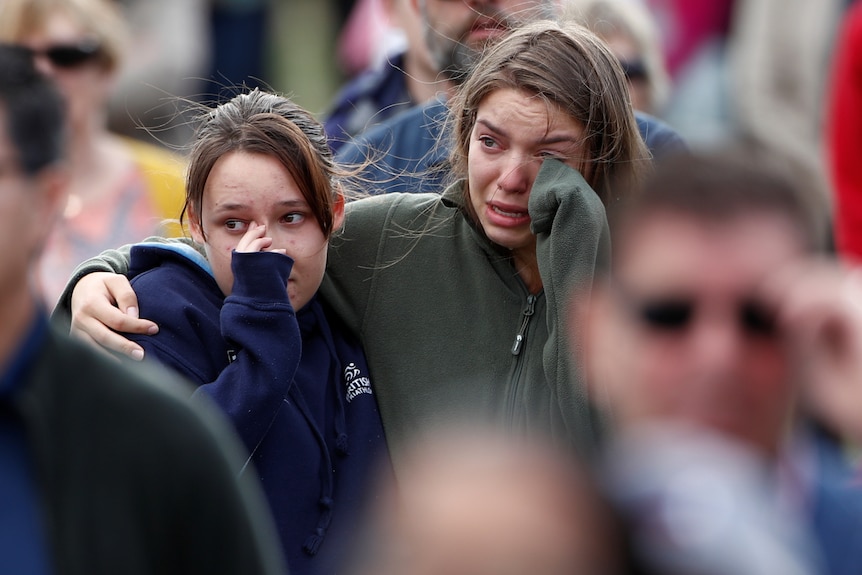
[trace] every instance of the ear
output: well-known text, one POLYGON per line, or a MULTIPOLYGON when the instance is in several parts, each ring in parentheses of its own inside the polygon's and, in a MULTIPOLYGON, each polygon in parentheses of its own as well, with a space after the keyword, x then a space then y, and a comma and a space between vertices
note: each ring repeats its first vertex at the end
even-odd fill
POLYGON ((201 223, 198 217, 194 206, 190 205, 188 211, 188 227, 193 240, 200 244, 205 244, 205 239, 201 223))
POLYGON ((340 190, 336 192, 336 196, 334 200, 333 211, 333 216, 332 231, 334 232, 340 229, 343 224, 345 207, 345 199, 343 194, 340 190))

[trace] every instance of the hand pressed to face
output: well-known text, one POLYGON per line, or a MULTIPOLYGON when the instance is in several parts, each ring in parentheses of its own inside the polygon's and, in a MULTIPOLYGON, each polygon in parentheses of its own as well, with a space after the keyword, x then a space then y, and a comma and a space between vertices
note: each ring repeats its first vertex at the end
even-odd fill
POLYGON ((576 168, 580 168, 583 127, 559 108, 539 97, 514 89, 501 89, 491 93, 480 103, 471 136, 468 155, 468 182, 471 205, 486 235, 494 242, 512 251, 516 261, 526 264, 535 260, 536 237, 531 233, 528 206, 529 195, 543 160, 550 157, 558 159, 576 168))
MULTIPOLYGON (((327 239, 290 173, 276 158, 259 153, 231 152, 219 158, 210 172, 204 191, 200 222, 191 221, 192 238, 203 244, 218 284, 225 295, 231 294, 233 283, 231 264, 232 251, 279 251, 293 258, 294 264, 288 283, 287 290, 291 303, 297 310, 304 306, 315 294, 322 280, 326 262, 327 239)), ((339 226, 343 213, 343 204, 337 204, 335 224, 339 226)))

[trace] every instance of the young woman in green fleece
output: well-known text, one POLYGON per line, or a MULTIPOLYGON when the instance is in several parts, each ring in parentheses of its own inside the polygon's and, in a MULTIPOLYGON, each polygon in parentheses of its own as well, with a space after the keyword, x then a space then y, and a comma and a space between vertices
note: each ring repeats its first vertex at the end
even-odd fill
MULTIPOLYGON (((330 242, 326 275, 319 293, 364 343, 387 438, 397 472, 401 448, 412 434, 464 418, 488 420, 520 433, 544 433, 582 448, 594 445, 599 427, 580 377, 568 362, 563 329, 565 296, 572 283, 588 281, 610 252, 605 206, 625 195, 649 161, 633 116, 624 75, 616 59, 599 39, 582 27, 545 21, 527 25, 503 38, 483 56, 451 105, 452 185, 442 194, 389 194, 349 202, 343 227, 330 242)), ((146 333, 158 327, 137 316, 136 298, 122 274, 128 271, 128 247, 105 253, 79 267, 61 301, 58 313, 72 313, 72 331, 100 345, 136 357, 141 349, 114 332, 146 333)))

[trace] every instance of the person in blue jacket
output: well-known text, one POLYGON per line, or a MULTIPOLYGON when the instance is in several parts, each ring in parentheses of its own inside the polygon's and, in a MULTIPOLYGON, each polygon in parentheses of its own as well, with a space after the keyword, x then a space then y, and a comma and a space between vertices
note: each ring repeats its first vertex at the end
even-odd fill
POLYGON ((343 221, 344 200, 322 126, 306 111, 284 97, 256 90, 240 95, 206 113, 189 156, 186 201, 182 215, 197 245, 145 243, 132 247, 130 279, 138 296, 140 313, 160 323, 156 336, 127 335, 145 348, 147 356, 171 367, 198 386, 195 393, 210 395, 229 416, 251 455, 242 472, 257 472, 273 512, 292 574, 329 573, 337 568, 349 534, 361 512, 366 482, 388 465, 386 445, 363 349, 330 314, 316 296, 325 270, 329 236, 343 221))

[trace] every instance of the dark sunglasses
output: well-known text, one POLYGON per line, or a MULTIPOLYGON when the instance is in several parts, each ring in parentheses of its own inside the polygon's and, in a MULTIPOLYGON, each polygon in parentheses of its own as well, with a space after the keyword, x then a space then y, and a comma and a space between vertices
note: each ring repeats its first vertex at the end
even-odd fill
POLYGON ((648 72, 644 60, 620 60, 620 63, 623 69, 626 78, 632 81, 644 81, 648 79, 648 72))
POLYGON ((40 50, 28 50, 35 56, 43 55, 50 61, 52 65, 61 68, 74 68, 82 65, 101 56, 101 46, 99 42, 94 40, 85 40, 76 44, 59 44, 40 50))
MULTIPOLYGON (((617 284, 615 291, 621 296, 629 310, 641 324, 653 330, 668 333, 681 333, 688 329, 694 320, 697 312, 697 302, 693 299, 680 296, 656 297, 649 299, 640 299, 622 289, 617 284)), ((755 337, 770 338, 775 337, 779 330, 774 312, 766 305, 754 299, 746 299, 737 303, 736 316, 738 326, 744 334, 755 337)))

